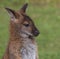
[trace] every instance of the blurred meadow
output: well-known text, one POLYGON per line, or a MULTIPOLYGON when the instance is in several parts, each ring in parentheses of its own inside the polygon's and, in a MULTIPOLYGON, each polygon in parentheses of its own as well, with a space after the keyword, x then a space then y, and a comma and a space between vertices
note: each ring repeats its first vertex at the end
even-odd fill
POLYGON ((27 9, 27 13, 33 20, 36 25, 36 26, 39 30, 40 31, 40 35, 36 38, 36 40, 38 44, 39 59, 60 59, 60 0, 0 0, 0 59, 2 59, 2 57, 5 51, 6 47, 8 43, 9 37, 9 22, 10 18, 7 12, 4 8, 6 7, 10 7, 9 8, 17 10, 20 9, 23 4, 27 2, 29 5, 27 9))

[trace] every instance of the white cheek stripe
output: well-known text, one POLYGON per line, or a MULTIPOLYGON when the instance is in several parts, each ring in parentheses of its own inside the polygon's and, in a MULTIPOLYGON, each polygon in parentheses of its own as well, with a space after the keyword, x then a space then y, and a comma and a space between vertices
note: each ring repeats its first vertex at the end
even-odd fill
POLYGON ((25 38, 29 36, 29 35, 33 37, 33 35, 27 31, 20 31, 21 36, 25 38))

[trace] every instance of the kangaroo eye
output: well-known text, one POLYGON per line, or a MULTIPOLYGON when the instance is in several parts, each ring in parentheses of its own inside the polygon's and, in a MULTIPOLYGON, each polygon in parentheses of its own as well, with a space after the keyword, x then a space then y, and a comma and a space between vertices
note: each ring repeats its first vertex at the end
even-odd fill
POLYGON ((30 25, 28 24, 22 24, 26 27, 28 27, 30 25))

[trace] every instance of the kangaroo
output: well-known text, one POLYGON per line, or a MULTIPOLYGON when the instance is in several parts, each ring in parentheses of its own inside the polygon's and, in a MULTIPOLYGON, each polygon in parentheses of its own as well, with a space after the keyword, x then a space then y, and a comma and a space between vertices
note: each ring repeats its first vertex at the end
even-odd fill
POLYGON ((37 53, 38 49, 37 51, 37 45, 35 39, 35 37, 39 35, 39 31, 38 30, 34 24, 32 20, 29 16, 26 15, 26 9, 28 5, 27 3, 23 5, 23 6, 20 10, 16 11, 9 8, 5 8, 8 12, 10 16, 11 20, 10 21, 10 28, 9 33, 10 31, 10 37, 6 51, 2 59, 38 59, 38 51, 37 53))

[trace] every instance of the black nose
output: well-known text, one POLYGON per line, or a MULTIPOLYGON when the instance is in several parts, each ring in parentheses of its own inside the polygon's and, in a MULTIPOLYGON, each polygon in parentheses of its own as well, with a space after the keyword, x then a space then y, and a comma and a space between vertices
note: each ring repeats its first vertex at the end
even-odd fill
POLYGON ((41 33, 37 30, 35 30, 33 33, 34 36, 37 36, 41 33))
POLYGON ((38 36, 39 35, 39 31, 35 31, 35 36, 38 36))

